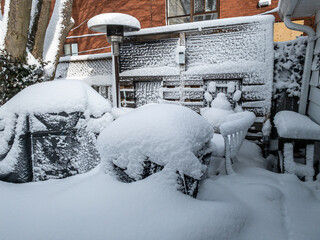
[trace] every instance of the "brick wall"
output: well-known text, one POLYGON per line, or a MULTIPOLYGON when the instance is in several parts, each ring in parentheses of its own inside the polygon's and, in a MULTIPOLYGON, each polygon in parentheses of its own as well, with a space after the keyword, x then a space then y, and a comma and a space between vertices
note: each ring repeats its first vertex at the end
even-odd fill
POLYGON ((261 7, 261 9, 258 5, 258 0, 220 0, 220 18, 240 17, 241 16, 250 16, 266 12, 267 11, 271 10, 277 7, 278 3, 278 0, 273 0, 271 1, 271 5, 267 7, 261 7))
MULTIPOLYGON (((98 14, 114 12, 125 13, 136 17, 140 22, 142 28, 161 26, 165 25, 165 0, 135 0, 131 1, 125 0, 85 0, 87 1, 79 0, 74 0, 72 17, 75 21, 75 27, 84 22, 81 26, 69 33, 69 36, 73 36, 96 33, 87 29, 87 20, 98 14)), ((107 44, 105 36, 101 36, 97 37, 91 37, 68 39, 65 43, 72 43, 77 42, 78 44, 79 51, 85 51, 91 49, 102 48, 107 46, 107 44)), ((111 49, 103 49, 105 50, 83 53, 85 54, 94 53, 109 52, 111 49)))

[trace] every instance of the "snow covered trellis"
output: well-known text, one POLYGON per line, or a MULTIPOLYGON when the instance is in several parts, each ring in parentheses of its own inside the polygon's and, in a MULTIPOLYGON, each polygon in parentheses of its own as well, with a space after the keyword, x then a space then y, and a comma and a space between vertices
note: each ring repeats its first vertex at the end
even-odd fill
POLYGON ((56 76, 57 79, 62 78, 83 80, 93 87, 102 95, 106 98, 111 100, 112 94, 112 58, 112 54, 106 53, 108 54, 100 54, 80 56, 64 57, 61 58, 57 67, 56 76))

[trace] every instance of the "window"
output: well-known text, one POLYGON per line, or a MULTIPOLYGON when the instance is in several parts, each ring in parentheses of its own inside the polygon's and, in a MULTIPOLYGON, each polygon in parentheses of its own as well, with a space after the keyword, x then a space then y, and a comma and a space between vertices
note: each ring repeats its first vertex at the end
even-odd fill
POLYGON ((65 56, 78 55, 78 44, 76 43, 72 43, 70 44, 65 44, 64 47, 64 53, 63 55, 65 56))
POLYGON ((167 21, 168 25, 183 23, 191 22, 208 20, 217 19, 219 16, 219 0, 167 0, 167 21))

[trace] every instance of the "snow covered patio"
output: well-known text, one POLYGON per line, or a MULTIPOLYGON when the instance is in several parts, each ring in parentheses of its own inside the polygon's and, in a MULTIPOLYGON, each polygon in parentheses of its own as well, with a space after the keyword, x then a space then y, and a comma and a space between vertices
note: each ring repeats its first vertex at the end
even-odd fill
POLYGON ((175 176, 160 172, 140 181, 128 184, 119 182, 109 175, 100 172, 97 168, 85 174, 75 176, 60 180, 54 180, 25 184, 13 184, 0 182, 0 230, 1 234, 0 239, 8 240, 27 239, 39 240, 46 239, 93 239, 97 240, 108 239, 217 239, 269 240, 300 239, 318 240, 320 235, 320 192, 313 190, 293 175, 285 174, 276 174, 265 169, 265 161, 258 152, 258 148, 246 140, 240 152, 239 163, 235 165, 236 175, 220 176, 211 175, 201 183, 198 198, 194 199, 179 192, 174 188, 175 176))
MULTIPOLYGON (((0 109, 0 240, 59 240, 63 239, 88 240, 142 240, 156 239, 181 240, 320 240, 320 11, 320 0, 281 0, 276 10, 288 28, 305 32, 308 36, 289 42, 273 43, 274 16, 255 16, 213 20, 150 28, 131 33, 127 30, 140 30, 140 23, 134 17, 116 13, 100 16, 95 24, 99 31, 106 31, 107 38, 112 44, 112 53, 62 58, 54 80, 17 88, 30 77, 33 83, 53 78, 55 65, 30 65, 30 59, 23 64, 9 61, 12 55, 0 56, 0 60, 10 65, 2 65, 2 83, 6 83, 8 96, 3 96, 0 109), (314 16, 316 28, 294 24, 292 17, 314 16), (281 96, 296 98, 300 107, 285 109, 281 96), (22 65, 27 72, 21 79, 5 72, 12 68, 18 71, 22 65), (51 73, 45 78, 45 69, 51 73)), ((45 1, 28 1, 32 6, 30 26, 37 21, 35 7, 45 1)), ((45 40, 44 47, 40 48, 41 55, 55 56, 45 40)), ((57 37, 64 33, 51 30, 60 24, 51 23, 48 31, 57 37)), ((57 10, 65 1, 57 1, 53 17, 60 20, 57 10)), ((36 63, 36 58, 27 45, 24 49, 36 63)), ((0 24, 0 49, 2 26, 10 14, 6 14, 0 24)), ((5 50, 11 47, 6 39, 5 50)), ((10 2, 6 0, 7 11, 10 2)))

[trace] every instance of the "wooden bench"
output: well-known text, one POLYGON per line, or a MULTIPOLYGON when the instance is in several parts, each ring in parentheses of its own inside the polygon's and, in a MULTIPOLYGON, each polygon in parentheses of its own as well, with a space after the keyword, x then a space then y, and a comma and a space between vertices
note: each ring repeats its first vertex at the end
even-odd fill
POLYGON ((277 113, 274 119, 275 126, 277 129, 279 140, 278 159, 279 171, 283 173, 284 172, 294 174, 300 177, 304 177, 306 181, 313 181, 315 173, 314 166, 314 150, 315 142, 320 141, 320 125, 314 122, 307 116, 291 111, 282 111, 277 113), (306 145, 305 164, 297 163, 294 159, 294 145, 298 143, 302 143, 306 145))

